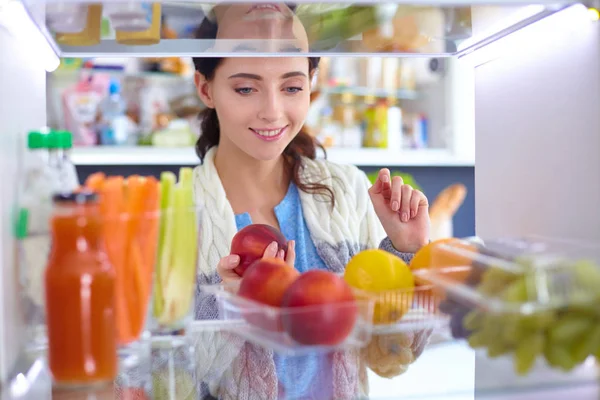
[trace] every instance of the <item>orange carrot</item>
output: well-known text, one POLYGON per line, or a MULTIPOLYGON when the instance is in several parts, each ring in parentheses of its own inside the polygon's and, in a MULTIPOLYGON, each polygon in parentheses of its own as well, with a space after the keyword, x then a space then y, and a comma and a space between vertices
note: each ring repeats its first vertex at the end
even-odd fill
POLYGON ((130 242, 129 251, 130 257, 127 265, 131 271, 133 277, 129 289, 136 301, 134 304, 130 304, 130 310, 131 312, 133 329, 132 334, 137 338, 139 337, 144 327, 145 318, 147 313, 149 288, 145 287, 145 281, 143 274, 142 255, 140 247, 134 242, 130 242))
POLYGON ((106 178, 105 174, 101 172, 97 172, 88 176, 86 180, 84 185, 86 188, 95 192, 100 192, 102 188, 104 181, 106 178))
POLYGON ((127 200, 126 209, 128 220, 126 234, 126 241, 125 272, 127 280, 130 284, 127 296, 130 320, 134 332, 141 331, 146 313, 141 311, 146 302, 143 296, 149 291, 141 288, 143 280, 144 282, 140 250, 137 246, 139 236, 145 234, 141 229, 143 226, 142 222, 145 217, 144 206, 147 195, 147 191, 146 178, 134 175, 127 178, 127 200), (134 254, 136 249, 139 254, 134 254))
POLYGON ((143 236, 140 240, 141 248, 143 252, 143 260, 144 274, 148 290, 150 292, 152 285, 157 255, 159 227, 160 217, 159 213, 160 203, 160 183, 153 177, 148 177, 146 181, 147 188, 146 193, 146 201, 145 208, 146 216, 142 222, 141 232, 143 236))
POLYGON ((104 229, 104 234, 107 252, 110 261, 116 273, 116 306, 117 328, 119 343, 126 343, 132 340, 132 329, 126 297, 127 289, 127 278, 125 272, 125 227, 125 221, 122 220, 124 208, 123 177, 118 176, 116 177, 110 177, 105 180, 100 193, 100 208, 105 220, 104 229))

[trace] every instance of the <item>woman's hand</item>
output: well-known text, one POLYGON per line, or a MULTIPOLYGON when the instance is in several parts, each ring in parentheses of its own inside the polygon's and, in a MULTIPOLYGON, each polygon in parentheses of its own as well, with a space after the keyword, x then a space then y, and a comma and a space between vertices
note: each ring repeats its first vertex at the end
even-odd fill
POLYGON ((414 253, 429 242, 430 221, 428 210, 429 206, 428 201, 424 194, 404 183, 401 177, 397 176, 391 179, 389 169, 385 168, 380 170, 376 182, 368 191, 376 213, 395 249, 401 252, 414 253))
MULTIPOLYGON (((241 277, 233 270, 239 265, 240 261, 239 255, 231 254, 220 260, 217 267, 217 271, 221 278, 224 284, 228 284, 237 282, 241 280, 241 277)), ((294 267, 295 259, 295 241, 289 240, 286 255, 283 250, 278 251, 278 246, 276 242, 272 242, 266 249, 263 255, 263 258, 279 258, 283 260, 292 267, 294 267)))

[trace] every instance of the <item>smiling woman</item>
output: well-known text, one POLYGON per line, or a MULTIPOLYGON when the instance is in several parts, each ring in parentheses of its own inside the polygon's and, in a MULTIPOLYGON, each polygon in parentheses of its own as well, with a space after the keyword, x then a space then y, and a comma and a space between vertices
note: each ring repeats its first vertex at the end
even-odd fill
MULTIPOLYGON (((319 58, 296 55, 287 57, 194 58, 197 94, 208 108, 201 115, 201 134, 195 147, 202 164, 195 169, 195 199, 202 206, 203 236, 199 253, 198 280, 199 284, 234 283, 242 279, 234 272, 240 261, 239 255, 230 253, 232 239, 237 232, 251 224, 267 224, 281 231, 289 243, 285 251, 269 245, 263 257, 279 257, 301 272, 317 269, 341 274, 351 258, 363 249, 380 247, 408 261, 429 238, 428 202, 425 196, 397 178, 391 179, 388 169, 383 169, 372 187, 364 173, 354 166, 339 165, 315 158, 318 142, 302 128, 310 106, 311 82, 319 64, 319 58)), ((412 356, 399 361, 394 357, 382 357, 395 365, 369 365, 374 360, 362 358, 356 349, 290 358, 225 335, 216 335, 201 345, 203 372, 198 378, 206 383, 217 398, 259 400, 296 398, 345 399, 361 397, 367 390, 366 367, 389 371, 400 371, 419 355, 428 338, 427 331, 394 339, 394 349, 403 349, 412 356)), ((301 51, 308 49, 306 34, 301 25, 295 25, 293 9, 284 4, 243 4, 227 5, 219 3, 214 9, 211 22, 205 23, 198 32, 198 38, 230 38, 251 51, 256 51, 252 43, 272 42, 277 46, 292 46, 301 51), (258 39, 249 44, 247 38, 258 39)), ((215 319, 220 316, 213 300, 199 295, 196 308, 196 319, 215 319)))

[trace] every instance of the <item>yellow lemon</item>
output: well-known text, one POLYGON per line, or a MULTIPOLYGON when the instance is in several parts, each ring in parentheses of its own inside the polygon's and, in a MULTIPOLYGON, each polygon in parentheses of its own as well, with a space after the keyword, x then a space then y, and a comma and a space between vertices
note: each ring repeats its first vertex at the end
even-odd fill
POLYGON ((398 321, 411 308, 414 291, 414 278, 408 265, 398 257, 388 252, 378 249, 369 249, 355 255, 346 266, 344 277, 348 285, 374 295, 375 303, 373 321, 377 324, 386 324, 398 321))

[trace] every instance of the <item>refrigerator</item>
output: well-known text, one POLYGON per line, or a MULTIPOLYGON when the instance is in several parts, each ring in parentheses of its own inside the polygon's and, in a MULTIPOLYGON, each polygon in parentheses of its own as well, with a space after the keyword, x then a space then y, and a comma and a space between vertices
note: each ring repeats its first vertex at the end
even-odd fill
MULTIPOLYGON (((422 53, 386 54, 385 56, 416 57, 454 57, 473 70, 475 82, 475 192, 476 234, 483 239, 532 234, 600 244, 600 39, 599 2, 500 0, 400 0, 389 3, 399 6, 472 6, 472 35, 455 47, 433 48, 422 53)), ((44 0, 32 1, 1 0, 0 5, 0 134, 2 138, 0 149, 0 224, 0 383, 14 376, 22 343, 23 322, 16 287, 18 254, 13 232, 13 225, 18 199, 17 188, 27 132, 46 125, 46 73, 58 67, 59 57, 129 57, 201 55, 206 46, 193 47, 188 39, 149 46, 118 46, 112 41, 104 41, 97 46, 81 47, 58 46, 44 23, 44 0)), ((316 49, 315 54, 326 56, 373 55, 373 51, 355 51, 349 47, 331 52, 316 49)), ((488 378, 476 376, 486 371, 486 359, 476 356, 473 380, 488 378)), ((596 388, 578 398, 598 398, 596 388)), ((78 3, 72 0, 64 4, 78 3)))

